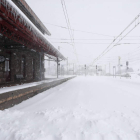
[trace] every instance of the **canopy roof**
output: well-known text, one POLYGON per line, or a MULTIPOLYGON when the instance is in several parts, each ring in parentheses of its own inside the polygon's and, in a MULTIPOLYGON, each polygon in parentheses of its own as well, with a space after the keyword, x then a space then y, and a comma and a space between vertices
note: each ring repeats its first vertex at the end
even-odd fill
POLYGON ((65 57, 50 43, 47 40, 29 21, 25 18, 15 6, 6 0, 0 0, 0 33, 11 40, 13 40, 31 49, 33 49, 39 52, 43 52, 53 56, 57 57, 61 59, 65 59, 65 57))
POLYGON ((25 0, 12 0, 18 7, 28 18, 43 34, 51 35, 51 34, 48 30, 40 20, 30 7, 26 2, 25 0))

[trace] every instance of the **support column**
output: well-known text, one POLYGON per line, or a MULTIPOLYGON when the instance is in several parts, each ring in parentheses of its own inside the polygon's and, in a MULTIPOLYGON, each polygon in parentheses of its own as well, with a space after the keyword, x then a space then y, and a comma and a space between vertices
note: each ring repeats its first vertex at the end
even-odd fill
POLYGON ((57 59, 57 79, 58 77, 58 68, 59 62, 57 57, 57 59))
POLYGON ((40 53, 40 80, 42 80, 42 66, 41 55, 41 51, 40 53))

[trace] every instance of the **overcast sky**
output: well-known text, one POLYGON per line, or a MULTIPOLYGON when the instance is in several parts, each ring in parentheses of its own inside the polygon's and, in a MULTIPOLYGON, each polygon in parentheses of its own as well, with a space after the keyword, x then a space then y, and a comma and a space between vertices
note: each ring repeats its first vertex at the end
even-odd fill
MULTIPOLYGON (((113 39, 123 31, 127 26, 140 12, 140 0, 65 0, 66 5, 70 23, 72 29, 75 29, 73 33, 74 33, 74 38, 77 57, 76 56, 75 51, 72 45, 67 43, 71 43, 69 32, 67 29, 62 28, 50 25, 51 24, 67 27, 65 18, 62 7, 61 0, 26 0, 26 1, 41 20, 45 25, 51 33, 51 37, 47 36, 47 38, 56 48, 60 45, 60 51, 64 56, 69 58, 69 61, 81 64, 92 64, 93 60, 99 56, 107 46, 111 43, 113 39), (79 32, 81 31, 91 32, 93 33, 79 32), (66 43, 60 43, 64 41, 66 43), (79 29, 80 31, 75 31, 79 29), (62 40, 67 39, 69 40, 62 40)), ((138 52, 140 53, 139 47, 140 39, 140 25, 139 25, 122 41, 121 40, 121 44, 116 46, 110 51, 102 58, 95 64, 105 65, 110 62, 112 65, 116 65, 117 63, 118 56, 121 56, 123 64, 127 60, 132 61, 132 65, 136 64, 140 66, 138 63, 140 63, 137 58, 138 52), (131 44, 127 45, 122 43, 138 43, 136 44, 131 44)), ((134 24, 127 30, 128 31, 135 26, 134 24)))

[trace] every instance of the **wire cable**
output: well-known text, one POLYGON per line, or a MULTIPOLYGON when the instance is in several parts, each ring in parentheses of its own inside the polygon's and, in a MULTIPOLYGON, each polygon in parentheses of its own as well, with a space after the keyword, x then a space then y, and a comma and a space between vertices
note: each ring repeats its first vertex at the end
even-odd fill
POLYGON ((108 53, 111 49, 115 47, 115 45, 117 45, 117 43, 119 43, 121 40, 123 40, 123 38, 124 38, 135 28, 139 25, 139 22, 137 24, 135 24, 135 26, 129 32, 127 32, 127 34, 122 37, 121 36, 136 20, 139 19, 140 14, 139 14, 134 18, 134 20, 132 20, 132 22, 110 43, 109 46, 107 46, 107 48, 93 61, 93 63, 95 62, 104 56, 105 54, 108 53), (114 45, 112 47, 111 46, 119 37, 121 37, 121 39, 119 39, 119 41, 114 45), (111 48, 110 47, 111 47, 111 48), (110 48, 110 49, 109 48, 110 48), (109 50, 108 50, 109 49, 109 50))
POLYGON ((67 10, 66 5, 64 0, 61 0, 61 5, 62 3, 63 10, 65 17, 68 29, 69 29, 70 37, 73 45, 73 49, 74 49, 77 60, 78 63, 78 58, 75 47, 74 42, 73 33, 72 32, 70 23, 67 10))

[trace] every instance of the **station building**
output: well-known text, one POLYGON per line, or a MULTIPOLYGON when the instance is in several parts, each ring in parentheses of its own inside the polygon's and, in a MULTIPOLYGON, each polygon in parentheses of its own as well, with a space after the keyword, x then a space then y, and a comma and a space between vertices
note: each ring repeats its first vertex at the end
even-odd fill
POLYGON ((63 60, 65 59, 63 55, 44 37, 45 34, 50 35, 52 35, 50 33, 40 20, 25 1, 26 0, 0 0, 0 85, 8 84, 10 85, 18 83, 22 81, 23 82, 28 82, 39 81, 44 79, 44 71, 45 73, 44 64, 44 55, 48 55, 53 57, 57 60, 63 60))

